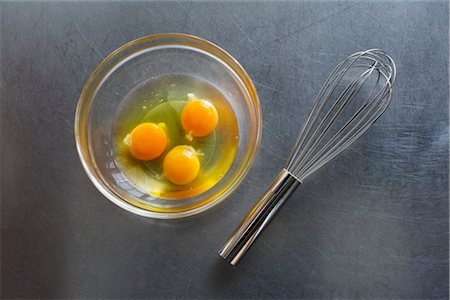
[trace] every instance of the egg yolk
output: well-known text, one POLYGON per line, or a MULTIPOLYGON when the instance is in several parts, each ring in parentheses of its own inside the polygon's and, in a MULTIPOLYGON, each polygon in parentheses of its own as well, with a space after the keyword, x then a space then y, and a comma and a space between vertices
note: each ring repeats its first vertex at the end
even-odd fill
POLYGON ((181 115, 181 119, 182 125, 185 131, 193 136, 198 137, 203 137, 208 135, 213 132, 218 122, 218 114, 216 109, 211 102, 205 100, 198 99, 188 102, 184 107, 181 115))
POLYGON ((163 163, 163 168, 165 176, 173 183, 179 185, 183 185, 189 183, 194 180, 197 176, 199 172, 200 166, 198 155, 194 149, 190 146, 185 146, 183 145, 174 147, 165 157, 163 163))
POLYGON ((164 151, 167 145, 168 140, 166 134, 164 130, 160 125, 153 123, 142 123, 133 129, 129 142, 131 152, 134 157, 140 160, 151 160, 156 158, 160 156, 164 151))

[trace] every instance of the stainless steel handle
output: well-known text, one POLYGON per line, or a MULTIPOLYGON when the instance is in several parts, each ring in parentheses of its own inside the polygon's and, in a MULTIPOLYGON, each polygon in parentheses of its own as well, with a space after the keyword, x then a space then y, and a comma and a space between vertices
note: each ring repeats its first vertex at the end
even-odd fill
POLYGON ((219 253, 221 257, 233 265, 236 265, 237 263, 246 252, 261 232, 267 225, 289 196, 301 183, 296 179, 285 169, 283 169, 266 192, 257 203, 239 226, 229 238, 222 248, 219 253))

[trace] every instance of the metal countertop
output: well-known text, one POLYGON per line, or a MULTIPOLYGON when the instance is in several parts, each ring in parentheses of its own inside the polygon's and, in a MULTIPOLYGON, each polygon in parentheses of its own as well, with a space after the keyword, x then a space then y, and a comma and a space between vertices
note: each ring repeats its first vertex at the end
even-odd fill
POLYGON ((0 141, 1 211, 1 289, 3 298, 55 297, 100 298, 331 298, 448 298, 449 197, 448 162, 449 41, 448 28, 449 5, 447 1, 398 1, 184 2, 62 2, 12 2, 0 2, 1 137, 0 141), (158 32, 185 32, 205 38, 221 46, 241 63, 254 81, 262 104, 264 127, 261 148, 253 168, 244 182, 227 201, 200 215, 180 220, 162 221, 138 217, 117 207, 98 192, 83 171, 76 152, 73 135, 74 113, 79 94, 88 76, 107 54, 132 39, 158 32), (335 65, 352 53, 374 47, 386 50, 396 61, 398 72, 392 104, 371 130, 348 150, 305 182, 295 193, 237 267, 227 266, 217 254, 222 244, 280 170, 320 88, 335 65))

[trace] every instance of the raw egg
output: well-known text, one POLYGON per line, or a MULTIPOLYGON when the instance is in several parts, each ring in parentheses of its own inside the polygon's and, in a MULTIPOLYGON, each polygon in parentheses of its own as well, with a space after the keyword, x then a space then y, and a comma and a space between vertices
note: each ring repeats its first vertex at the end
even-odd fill
POLYGON ((214 187, 225 175, 234 161, 238 144, 238 123, 232 106, 223 93, 215 86, 197 77, 178 74, 172 74, 151 78, 136 86, 122 101, 113 122, 113 142, 115 162, 127 180, 143 193, 162 199, 182 200, 186 198, 195 197, 214 187))
POLYGON ((126 137, 124 141, 130 148, 131 154, 136 158, 140 160, 152 160, 160 156, 164 151, 167 145, 168 140, 165 132, 163 128, 163 124, 147 123, 140 124, 132 130, 131 134, 126 137))
POLYGON ((216 109, 212 103, 206 100, 199 99, 195 99, 188 102, 184 108, 181 115, 181 120, 183 128, 188 134, 197 137, 203 137, 208 135, 213 132, 217 125, 218 121, 218 113, 216 109))
POLYGON ((184 185, 189 183, 194 180, 197 176, 199 172, 200 168, 200 162, 198 156, 198 154, 193 147, 184 145, 173 147, 173 149, 165 156, 163 163, 163 168, 165 176, 173 183, 179 185, 184 185))

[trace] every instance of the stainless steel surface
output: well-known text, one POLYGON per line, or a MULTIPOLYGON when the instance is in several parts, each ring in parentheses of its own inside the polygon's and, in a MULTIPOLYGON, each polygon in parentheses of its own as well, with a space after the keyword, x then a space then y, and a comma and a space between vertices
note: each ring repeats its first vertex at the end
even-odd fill
POLYGON ((448 298, 448 183, 448 59, 448 1, 332 1, 222 2, 54 1, 48 2, 0 1, 0 131, 1 271, 0 286, 2 298, 364 298, 448 298), (159 221, 138 217, 119 208, 102 196, 87 178, 77 156, 73 136, 73 122, 76 103, 86 79, 104 57, 119 46, 133 39, 156 32, 184 32, 200 36, 218 44, 239 60, 254 81, 262 104, 264 125, 261 150, 246 180, 228 200, 207 212, 187 219, 159 221), (324 80, 339 61, 356 51, 379 46, 394 57, 398 71, 392 104, 370 131, 332 162, 307 179, 291 197, 237 267, 230 267, 216 254, 222 243, 253 205, 255 197, 262 195, 288 157, 295 139, 324 80))
POLYGON ((299 135, 286 166, 268 190, 249 213, 225 244, 219 254, 232 265, 236 265, 271 219, 297 186, 294 181, 301 182, 339 154, 364 134, 383 113, 389 105, 392 97, 392 90, 396 73, 395 63, 384 51, 377 49, 372 49, 352 54, 335 68, 323 86, 316 99, 306 122, 299 135))
POLYGON ((221 257, 227 261, 232 265, 236 265, 262 231, 267 225, 277 212, 281 208, 285 201, 290 195, 299 186, 300 182, 291 175, 286 169, 283 169, 265 193, 255 205, 235 231, 228 239, 222 248, 219 253, 221 257))

